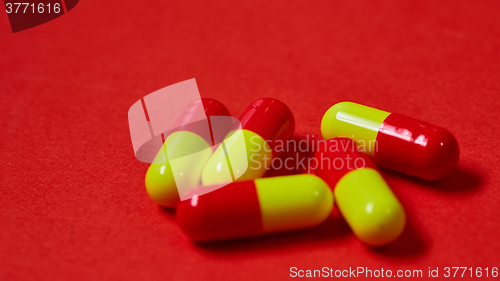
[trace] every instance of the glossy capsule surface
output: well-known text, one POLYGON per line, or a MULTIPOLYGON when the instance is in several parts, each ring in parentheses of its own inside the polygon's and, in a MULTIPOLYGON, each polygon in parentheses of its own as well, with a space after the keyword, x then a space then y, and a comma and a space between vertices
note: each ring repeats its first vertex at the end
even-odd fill
POLYGON ((318 164, 317 169, 313 172, 326 181, 333 190, 336 203, 345 220, 358 238, 368 244, 375 246, 385 245, 395 240, 403 231, 406 219, 404 209, 376 168, 370 157, 358 149, 354 141, 346 138, 333 138, 321 144, 314 157, 318 164))
POLYGON ((240 117, 241 128, 228 134, 226 138, 214 153, 204 168, 202 175, 202 182, 205 186, 227 183, 237 180, 248 180, 262 177, 266 171, 270 168, 272 160, 280 154, 273 148, 281 142, 285 142, 292 137, 295 127, 295 121, 291 110, 282 102, 276 99, 270 98, 263 98, 257 100, 250 104, 240 117))
POLYGON ((387 112, 351 102, 342 102, 334 105, 324 114, 321 125, 321 131, 324 139, 329 139, 337 137, 346 137, 354 139, 369 154, 373 157, 376 164, 386 168, 428 180, 437 180, 446 176, 457 164, 459 157, 459 147, 455 138, 448 130, 403 115, 387 112))
POLYGON ((207 117, 212 116, 230 116, 229 112, 225 106, 216 100, 207 98, 203 98, 188 105, 176 122, 178 126, 176 131, 168 135, 162 147, 147 171, 145 179, 146 190, 151 198, 157 203, 165 207, 175 207, 180 199, 178 186, 191 187, 197 187, 200 183, 201 173, 204 166, 212 154, 212 141, 208 119, 198 120, 200 115, 200 111, 205 113, 207 117), (180 176, 174 177, 174 173, 180 176))
POLYGON ((183 232, 194 241, 205 241, 222 240, 256 236, 268 233, 286 231, 313 227, 321 223, 330 215, 333 205, 333 198, 332 193, 327 184, 317 176, 305 174, 299 175, 265 178, 247 181, 234 182, 212 192, 199 196, 194 196, 189 200, 181 201, 177 207, 176 214, 179 225, 183 232))

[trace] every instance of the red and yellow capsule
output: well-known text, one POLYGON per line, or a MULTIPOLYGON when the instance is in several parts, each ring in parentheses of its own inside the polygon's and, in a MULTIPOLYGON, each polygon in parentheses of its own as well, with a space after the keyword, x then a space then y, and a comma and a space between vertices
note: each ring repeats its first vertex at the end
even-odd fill
POLYGON ((286 231, 314 227, 322 222, 330 215, 333 205, 333 198, 332 193, 327 184, 322 179, 313 175, 304 174, 299 175, 265 178, 248 181, 234 182, 212 192, 198 196, 194 196, 189 200, 181 201, 177 207, 176 214, 179 225, 183 232, 194 241, 212 241, 257 236, 267 233, 286 231))
POLYGON ((383 167, 428 180, 437 180, 446 176, 457 164, 459 157, 459 148, 456 139, 448 130, 398 114, 388 112, 350 102, 342 102, 334 105, 324 114, 321 125, 321 131, 324 139, 329 139, 337 137, 346 137, 354 139, 359 145, 363 146, 366 152, 374 157, 375 163, 383 167))
POLYGON ((272 160, 278 156, 280 152, 275 150, 275 146, 287 141, 293 135, 295 127, 295 123, 293 115, 290 109, 282 102, 276 99, 270 98, 263 98, 255 101, 246 109, 239 119, 241 123, 241 129, 230 132, 221 145, 214 153, 206 165, 202 173, 202 183, 206 186, 227 183, 237 180, 243 181, 262 177, 266 171, 270 168, 272 160))
POLYGON ((404 209, 376 168, 370 157, 358 149, 354 141, 347 138, 335 138, 320 144, 319 150, 314 155, 318 165, 314 173, 326 181, 333 190, 336 203, 344 218, 358 238, 368 244, 375 246, 385 245, 396 239, 403 231, 406 219, 404 209))
POLYGON ((208 119, 199 120, 200 113, 208 116, 230 116, 229 112, 225 106, 216 100, 207 98, 203 98, 188 105, 176 122, 178 126, 177 130, 169 135, 166 139, 146 174, 145 181, 146 189, 150 197, 158 204, 167 207, 175 207, 180 200, 178 186, 189 187, 199 187, 202 169, 212 154, 212 140, 209 123, 208 119))

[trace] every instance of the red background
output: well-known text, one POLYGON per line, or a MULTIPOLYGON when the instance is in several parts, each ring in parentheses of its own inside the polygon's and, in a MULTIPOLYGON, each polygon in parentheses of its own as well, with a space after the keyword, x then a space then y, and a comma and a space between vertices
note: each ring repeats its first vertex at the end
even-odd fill
POLYGON ((1 130, 0 147, 0 280, 48 280, 103 279, 126 280, 279 280, 289 278, 289 268, 316 269, 327 266, 337 269, 367 265, 373 269, 423 269, 448 266, 500 267, 499 184, 498 161, 499 157, 500 23, 498 1, 248 1, 244 3, 209 1, 106 1, 86 0, 62 17, 32 29, 13 34, 4 11, 0 16, 0 126, 1 130), (264 236, 259 238, 202 245, 192 244, 178 229, 173 212, 161 209, 149 199, 144 187, 144 176, 148 165, 134 159, 128 128, 127 111, 134 102, 155 90, 194 77, 203 96, 219 99, 237 117, 252 100, 266 96, 279 98, 291 107, 297 122, 296 139, 309 134, 320 135, 319 127, 322 114, 336 102, 348 100, 407 115, 446 127, 457 137, 461 150, 461 159, 455 172, 440 182, 426 182, 385 170, 384 175, 407 211, 408 225, 401 238, 391 246, 381 249, 368 248, 356 239, 342 220, 335 216, 316 229, 264 236))

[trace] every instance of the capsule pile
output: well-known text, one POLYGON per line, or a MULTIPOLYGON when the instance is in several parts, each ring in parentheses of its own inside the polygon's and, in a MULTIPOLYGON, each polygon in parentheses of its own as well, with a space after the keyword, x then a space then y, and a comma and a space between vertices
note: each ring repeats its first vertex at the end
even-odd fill
POLYGON ((322 140, 313 157, 317 164, 312 174, 306 174, 261 178, 282 151, 276 146, 292 138, 295 128, 295 121, 291 110, 281 101, 271 98, 263 98, 252 102, 239 118, 240 124, 235 125, 230 122, 214 124, 214 116, 230 117, 229 112, 225 106, 213 99, 204 99, 200 102, 190 104, 179 118, 182 122, 176 131, 167 136, 161 149, 146 173, 146 190, 153 200, 164 207, 175 208, 179 226, 190 239, 201 242, 258 236, 263 234, 315 227, 327 219, 331 212, 335 201, 340 212, 356 236, 368 245, 377 246, 386 245, 397 239, 404 230, 406 219, 403 207, 377 169, 377 165, 426 180, 438 180, 448 175, 458 162, 459 152, 457 141, 448 130, 404 116, 349 102, 336 103, 324 114, 321 124, 322 140), (202 110, 212 123, 205 128, 190 121, 190 117, 202 110), (207 128, 213 132, 207 134, 207 128), (217 147, 213 153, 211 147, 217 147))

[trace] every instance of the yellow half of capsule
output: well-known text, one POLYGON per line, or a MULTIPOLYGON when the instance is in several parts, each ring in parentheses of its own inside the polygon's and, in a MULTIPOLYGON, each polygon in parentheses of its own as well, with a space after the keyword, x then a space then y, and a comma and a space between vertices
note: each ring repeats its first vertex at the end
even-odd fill
POLYGON ((264 233, 276 232, 313 227, 321 223, 330 215, 333 205, 333 196, 329 187, 323 180, 316 176, 307 174, 299 175, 268 178, 256 179, 255 182, 260 205, 264 233))
POLYGON ((235 181, 249 180, 262 177, 271 165, 272 153, 270 146, 263 138, 254 132, 242 129, 231 132, 218 147, 206 165, 202 173, 202 182, 204 186, 228 183, 235 181))
POLYGON ((167 207, 175 207, 180 199, 179 194, 187 191, 199 185, 202 169, 212 154, 211 146, 205 139, 194 133, 187 131, 179 131, 168 136, 153 162, 148 169, 145 180, 146 189, 150 197, 158 204, 167 207))
POLYGON ((364 168, 353 170, 342 177, 335 187, 334 194, 339 209, 356 236, 361 240, 370 245, 379 246, 387 244, 396 239, 402 232, 404 228, 406 219, 404 210, 400 203, 380 174, 376 170, 369 168, 364 168))
POLYGON ((379 128, 390 113, 381 110, 350 102, 340 102, 331 107, 324 115, 321 124, 321 130, 323 138, 327 140, 336 137, 346 137, 355 140, 362 149, 372 156, 375 150, 376 140, 379 128))

